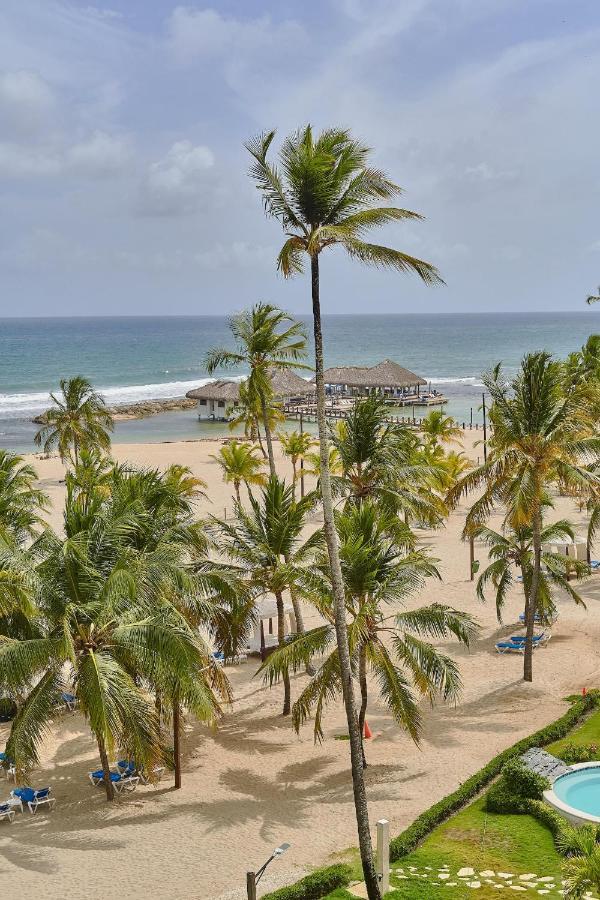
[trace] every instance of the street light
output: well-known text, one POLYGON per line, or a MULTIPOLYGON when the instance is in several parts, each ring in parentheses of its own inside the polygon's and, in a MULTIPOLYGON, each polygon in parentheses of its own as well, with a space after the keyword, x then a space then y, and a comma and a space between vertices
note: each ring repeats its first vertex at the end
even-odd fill
POLYGON ((283 843, 275 849, 267 861, 255 872, 247 872, 247 894, 248 900, 256 900, 256 886, 260 880, 268 866, 272 861, 281 857, 291 846, 289 843, 283 843))

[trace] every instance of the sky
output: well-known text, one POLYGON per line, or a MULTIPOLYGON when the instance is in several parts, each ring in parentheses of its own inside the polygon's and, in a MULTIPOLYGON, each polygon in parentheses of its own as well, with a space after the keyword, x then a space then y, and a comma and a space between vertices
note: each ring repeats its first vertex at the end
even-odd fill
POLYGON ((581 310, 600 280, 600 4, 593 0, 228 0, 180 5, 164 0, 113 0, 106 6, 63 0, 2 0, 0 11, 0 316, 228 314, 261 298, 297 313, 308 313, 310 287, 306 275, 285 282, 276 272, 275 259, 283 237, 278 223, 264 218, 259 195, 247 175, 249 158, 243 143, 261 131, 277 128, 277 141, 301 125, 346 127, 373 149, 373 162, 405 189, 401 204, 424 215, 425 221, 389 225, 376 239, 436 264, 447 286, 429 289, 411 277, 363 268, 336 249, 325 252, 321 264, 323 310, 330 313, 581 310))

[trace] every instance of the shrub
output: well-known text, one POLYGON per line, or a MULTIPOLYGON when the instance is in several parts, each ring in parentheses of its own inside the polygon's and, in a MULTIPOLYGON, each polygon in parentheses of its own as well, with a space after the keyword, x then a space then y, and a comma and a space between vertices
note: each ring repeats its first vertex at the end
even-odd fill
POLYGON ((550 787, 550 782, 546 778, 531 771, 518 756, 509 760, 504 766, 500 777, 487 793, 485 800, 486 809, 491 812, 500 813, 524 813, 528 811, 527 800, 541 800, 543 796, 543 791, 550 787))
POLYGON ((337 864, 326 868, 318 869, 293 884, 279 889, 264 896, 262 900, 318 900, 326 896, 338 887, 344 887, 349 884, 352 876, 352 870, 350 866, 345 864, 337 864))
POLYGON ((569 764, 588 762, 598 759, 599 747, 595 744, 577 744, 569 741, 563 748, 560 754, 565 763, 569 764))
POLYGON ((14 700, 8 697, 0 697, 0 722, 7 722, 12 720, 17 715, 17 705, 14 700))
POLYGON ((500 753, 485 766, 464 782, 460 787, 424 812, 406 829, 390 842, 390 860, 395 862, 409 853, 438 825, 464 806, 472 799, 498 775, 507 761, 518 756, 535 746, 544 746, 566 736, 585 715, 599 703, 600 691, 588 691, 585 697, 579 696, 568 711, 553 723, 525 738, 500 753))

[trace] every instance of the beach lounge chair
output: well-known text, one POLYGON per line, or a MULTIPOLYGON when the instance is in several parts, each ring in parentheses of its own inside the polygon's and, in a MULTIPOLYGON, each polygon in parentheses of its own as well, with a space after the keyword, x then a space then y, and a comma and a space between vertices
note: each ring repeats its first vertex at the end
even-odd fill
POLYGON ((76 696, 68 692, 63 692, 61 695, 61 699, 64 704, 66 709, 72 712, 74 711, 78 701, 76 696))
POLYGON ((0 766, 4 770, 7 781, 12 778, 14 782, 16 775, 16 767, 14 761, 9 758, 5 752, 0 752, 0 766))
MULTIPOLYGON (((556 612, 545 616, 543 616, 538 613, 537 612, 534 618, 534 624, 539 625, 551 625, 555 623, 558 618, 558 614, 556 612)), ((525 613, 519 615, 519 624, 525 624, 525 613)))
POLYGON ((600 570, 600 560, 590 560, 589 566, 590 565, 590 570, 595 571, 600 570))
POLYGON ((27 804, 32 815, 36 812, 39 806, 48 805, 51 810, 55 802, 55 798, 51 796, 51 788, 49 787, 37 790, 27 787, 22 788, 17 788, 11 792, 11 795, 20 799, 22 804, 27 804))
POLYGON ((15 815, 15 811, 13 807, 7 803, 2 803, 4 804, 0 804, 0 819, 8 819, 9 823, 14 819, 15 815))
POLYGON ((151 775, 142 768, 138 768, 134 761, 120 760, 114 766, 119 773, 127 777, 136 776, 142 784, 147 785, 153 782, 159 782, 165 770, 165 766, 155 766, 152 770, 151 775))
MULTIPOLYGON (((545 645, 549 641, 551 634, 544 632, 532 636, 532 641, 534 646, 545 645)), ((520 642, 525 643, 526 639, 526 635, 514 635, 509 638, 509 641, 516 643, 520 642)))
POLYGON ((498 653, 506 653, 511 652, 524 653, 525 647, 524 643, 520 641, 519 642, 509 641, 500 641, 495 644, 495 647, 498 653))

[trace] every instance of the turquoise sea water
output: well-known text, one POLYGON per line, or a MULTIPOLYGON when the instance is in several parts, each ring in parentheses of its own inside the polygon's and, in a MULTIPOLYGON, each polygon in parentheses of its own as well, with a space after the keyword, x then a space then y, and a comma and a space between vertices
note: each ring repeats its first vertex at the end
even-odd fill
MULTIPOLYGON (((216 345, 231 345, 226 317, 0 319, 0 446, 30 451, 35 428, 30 418, 47 406, 49 391, 57 387, 59 378, 82 374, 89 378, 111 404, 153 398, 178 397, 207 378, 202 362, 206 351, 216 345)), ((600 330, 600 311, 594 309, 563 313, 329 316, 324 319, 326 365, 372 365, 388 357, 429 380, 448 396, 448 412, 461 421, 469 421, 472 408, 474 421, 480 421, 481 373, 499 360, 512 372, 525 352, 544 348, 561 357, 580 347, 591 333, 600 330)), ((222 432, 223 426, 198 424, 192 411, 168 413, 145 420, 118 423, 114 439, 121 442, 194 438, 222 432)))

